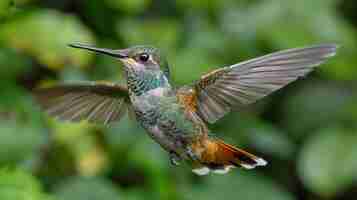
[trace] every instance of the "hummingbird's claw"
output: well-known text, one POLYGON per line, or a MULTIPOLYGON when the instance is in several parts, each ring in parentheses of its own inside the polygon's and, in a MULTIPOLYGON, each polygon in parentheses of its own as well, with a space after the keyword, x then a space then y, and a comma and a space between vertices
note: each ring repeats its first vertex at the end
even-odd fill
POLYGON ((181 165, 180 164, 181 158, 177 155, 178 154, 174 152, 170 152, 169 155, 171 164, 175 166, 181 165))
POLYGON ((199 160, 197 156, 197 155, 194 154, 191 148, 187 148, 186 153, 186 154, 190 159, 194 161, 198 161, 199 160))

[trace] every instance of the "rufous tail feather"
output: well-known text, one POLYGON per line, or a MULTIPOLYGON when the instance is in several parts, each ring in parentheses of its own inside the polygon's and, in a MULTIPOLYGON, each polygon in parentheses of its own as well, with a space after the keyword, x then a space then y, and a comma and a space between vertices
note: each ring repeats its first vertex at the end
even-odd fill
POLYGON ((247 169, 252 169, 258 166, 264 166, 268 163, 265 160, 245 151, 228 144, 218 139, 206 139, 200 147, 202 149, 197 149, 197 147, 193 145, 193 151, 199 151, 200 156, 200 165, 194 167, 193 172, 200 175, 208 174, 211 171, 215 173, 222 173, 220 174, 226 173, 232 168, 237 167, 241 167, 247 169))

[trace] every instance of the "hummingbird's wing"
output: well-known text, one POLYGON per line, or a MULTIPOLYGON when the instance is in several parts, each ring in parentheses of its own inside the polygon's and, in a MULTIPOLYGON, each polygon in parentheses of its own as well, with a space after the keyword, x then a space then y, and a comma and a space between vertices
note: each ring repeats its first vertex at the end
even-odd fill
POLYGON ((324 45, 319 45, 302 48, 298 48, 281 51, 222 68, 211 72, 201 77, 201 79, 195 83, 194 90, 198 114, 209 123, 213 123, 222 117, 232 109, 255 102, 257 100, 279 89, 300 77, 304 76, 311 71, 315 67, 326 61, 330 57, 334 56, 336 51, 337 46, 329 43, 324 45))
POLYGON ((107 124, 117 121, 124 115, 130 105, 128 90, 126 86, 111 83, 97 82, 81 82, 77 84, 67 85, 61 85, 49 88, 35 90, 33 94, 44 110, 50 115, 62 120, 66 120, 76 122, 76 121, 87 120, 90 122, 94 122, 98 123, 107 124))

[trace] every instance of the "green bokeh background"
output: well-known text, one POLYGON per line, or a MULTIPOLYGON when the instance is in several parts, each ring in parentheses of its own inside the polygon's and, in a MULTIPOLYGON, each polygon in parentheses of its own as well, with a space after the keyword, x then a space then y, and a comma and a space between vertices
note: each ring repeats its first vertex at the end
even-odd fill
POLYGON ((259 200, 352 200, 357 198, 357 16, 357 1, 347 0, 176 0, 0 0, 0 200, 137 200, 152 199, 203 200, 226 199, 259 200), (212 175, 201 177, 192 174, 187 166, 171 167, 166 153, 146 135, 136 122, 127 118, 110 127, 82 123, 78 124, 62 123, 54 121, 41 112, 31 96, 31 88, 69 81, 92 80, 103 80, 122 81, 122 66, 114 59, 66 47, 69 42, 83 42, 107 48, 124 48, 132 45, 145 44, 155 45, 166 51, 174 80, 179 84, 189 83, 199 78, 204 72, 278 50, 322 43, 336 43, 340 45, 337 56, 302 80, 290 85, 240 112, 232 113, 210 127, 217 136, 269 160, 269 166, 249 171, 237 169, 226 175, 212 175))

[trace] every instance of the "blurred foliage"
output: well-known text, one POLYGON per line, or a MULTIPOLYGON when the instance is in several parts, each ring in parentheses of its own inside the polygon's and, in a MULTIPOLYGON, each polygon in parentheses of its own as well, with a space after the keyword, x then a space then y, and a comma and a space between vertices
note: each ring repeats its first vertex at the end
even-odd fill
POLYGON ((340 128, 331 127, 330 129, 322 130, 317 135, 312 137, 307 143, 302 152, 299 167, 302 176, 305 183, 313 189, 322 194, 327 196, 331 196, 338 192, 343 188, 352 184, 357 178, 355 171, 357 167, 356 154, 357 156, 357 147, 354 142, 357 141, 357 135, 347 130, 340 128))
POLYGON ((193 189, 189 188, 185 194, 192 199, 196 198, 201 199, 220 199, 226 196, 239 198, 241 196, 247 199, 256 199, 277 200, 294 200, 293 196, 279 187, 269 179, 266 179, 262 176, 253 175, 246 172, 239 172, 229 176, 213 177, 209 177, 204 185, 193 189), (264 194, 264 196, 261 195, 264 194))
POLYGON ((57 186, 54 191, 57 196, 59 200, 99 200, 104 199, 113 200, 122 199, 119 192, 110 182, 108 183, 107 181, 94 178, 72 178, 72 179, 65 181, 57 186))
POLYGON ((0 199, 15 200, 127 199, 198 199, 293 200, 297 199, 320 200, 351 200, 356 198, 357 192, 357 66, 357 17, 355 13, 357 2, 352 0, 303 0, 297 1, 275 0, 204 0, 107 0, 101 1, 85 0, 0 0, 0 199), (107 127, 85 123, 74 124, 55 121, 41 112, 31 96, 31 90, 42 85, 49 85, 67 81, 92 80, 109 80, 123 82, 121 65, 114 59, 68 48, 67 43, 81 42, 109 48, 124 48, 132 45, 147 44, 159 47, 167 54, 173 78, 179 84, 191 83, 204 72, 278 50, 320 43, 336 43, 340 45, 337 56, 307 77, 292 84, 246 109, 231 114, 210 127, 215 135, 265 158, 269 161, 269 166, 251 171, 236 170, 224 176, 216 175, 196 177, 186 165, 174 167, 170 165, 167 153, 148 137, 136 122, 127 117, 117 124, 107 127))
POLYGON ((0 198, 5 200, 35 200, 33 199, 40 200, 56 200, 48 194, 44 193, 43 188, 38 180, 30 174, 20 170, 16 170, 2 169, 0 172, 0 198))
POLYGON ((88 54, 80 53, 78 51, 73 53, 67 53, 65 44, 69 41, 86 41, 93 43, 92 36, 88 29, 81 24, 77 19, 71 16, 65 16, 55 11, 49 10, 41 10, 41 12, 20 13, 20 15, 26 15, 18 19, 10 20, 2 25, 0 33, 0 37, 3 41, 5 45, 21 50, 36 57, 40 63, 51 68, 59 68, 69 64, 73 64, 79 66, 88 64, 88 54), (50 36, 52 37, 43 37, 44 35, 50 36))

